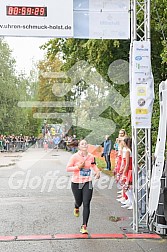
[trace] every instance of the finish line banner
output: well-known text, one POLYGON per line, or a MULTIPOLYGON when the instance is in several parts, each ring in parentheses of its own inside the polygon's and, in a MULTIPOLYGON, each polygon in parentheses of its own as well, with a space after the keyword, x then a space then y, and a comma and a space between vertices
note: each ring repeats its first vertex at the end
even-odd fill
POLYGON ((151 128, 151 123, 152 111, 154 99, 154 83, 151 66, 151 61, 150 57, 151 57, 150 41, 134 41, 132 45, 132 57, 131 80, 130 90, 131 104, 131 112, 132 126, 136 128, 151 128))
POLYGON ((9 36, 32 37, 73 37, 73 0, 63 0, 59 1, 51 0, 0 0, 0 36, 9 36))
POLYGON ((130 0, 63 0, 59 1, 53 0, 0 0, 0 36, 36 37, 61 38, 68 38, 70 37, 84 39, 130 39, 130 0))

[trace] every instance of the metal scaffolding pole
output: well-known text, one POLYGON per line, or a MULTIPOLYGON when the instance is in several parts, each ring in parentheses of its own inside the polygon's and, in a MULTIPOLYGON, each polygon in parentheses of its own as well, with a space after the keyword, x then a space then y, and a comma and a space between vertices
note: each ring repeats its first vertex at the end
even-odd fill
MULTIPOLYGON (((148 224, 148 206, 149 186, 151 166, 151 129, 143 128, 139 129, 139 128, 132 127, 132 148, 133 170, 133 194, 134 198, 133 217, 133 227, 134 231, 139 232, 140 229, 147 228, 148 224)), ((131 38, 130 61, 130 71, 132 68, 132 49, 134 41, 150 41, 150 0, 131 0, 131 38)), ((131 76, 130 79, 130 83, 132 81, 131 76)), ((130 72, 130 76, 133 74, 130 72)))

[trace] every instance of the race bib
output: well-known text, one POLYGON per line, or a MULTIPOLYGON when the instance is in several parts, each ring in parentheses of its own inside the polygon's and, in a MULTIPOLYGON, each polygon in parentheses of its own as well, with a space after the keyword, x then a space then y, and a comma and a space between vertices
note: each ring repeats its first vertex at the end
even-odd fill
POLYGON ((92 170, 88 169, 81 168, 80 171, 80 176, 90 176, 91 171, 92 170))

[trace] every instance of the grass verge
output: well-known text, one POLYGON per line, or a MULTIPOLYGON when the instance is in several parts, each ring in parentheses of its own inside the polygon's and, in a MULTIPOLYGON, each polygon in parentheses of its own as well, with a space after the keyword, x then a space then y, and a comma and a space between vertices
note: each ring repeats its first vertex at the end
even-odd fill
POLYGON ((96 162, 97 166, 99 169, 101 171, 107 175, 112 176, 114 176, 114 173, 113 173, 115 166, 112 164, 115 162, 111 162, 111 170, 110 171, 106 170, 103 170, 106 168, 106 164, 105 160, 99 159, 101 158, 96 158, 96 162))

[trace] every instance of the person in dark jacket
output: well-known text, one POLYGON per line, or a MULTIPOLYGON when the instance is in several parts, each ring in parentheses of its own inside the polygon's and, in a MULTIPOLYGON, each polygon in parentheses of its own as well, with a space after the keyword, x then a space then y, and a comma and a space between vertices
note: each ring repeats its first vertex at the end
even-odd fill
POLYGON ((107 166, 105 170, 111 170, 111 166, 110 155, 112 148, 112 143, 110 139, 109 140, 109 135, 106 135, 105 137, 105 141, 103 143, 103 147, 104 147, 103 151, 102 156, 104 156, 107 166))

